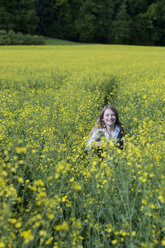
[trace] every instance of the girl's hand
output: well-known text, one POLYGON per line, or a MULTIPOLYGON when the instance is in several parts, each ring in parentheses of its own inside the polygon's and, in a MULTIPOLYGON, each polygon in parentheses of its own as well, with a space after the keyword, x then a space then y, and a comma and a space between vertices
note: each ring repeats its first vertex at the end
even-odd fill
POLYGON ((99 141, 101 142, 96 142, 95 145, 97 148, 101 146, 102 146, 103 142, 99 141))

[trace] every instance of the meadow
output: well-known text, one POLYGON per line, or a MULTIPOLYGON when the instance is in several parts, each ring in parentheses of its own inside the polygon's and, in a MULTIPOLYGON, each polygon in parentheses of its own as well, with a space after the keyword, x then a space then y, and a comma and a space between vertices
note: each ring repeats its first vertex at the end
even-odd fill
POLYGON ((106 248, 110 247, 119 248, 159 248, 165 246, 165 176, 164 155, 165 146, 164 135, 165 49, 161 47, 153 47, 109 45, 100 45, 50 46, 12 46, 0 47, 0 215, 0 248, 106 248), (123 151, 119 150, 111 144, 104 144, 103 152, 101 157, 94 151, 86 152, 86 144, 91 130, 102 108, 105 104, 114 104, 118 110, 120 118, 126 132, 123 151))

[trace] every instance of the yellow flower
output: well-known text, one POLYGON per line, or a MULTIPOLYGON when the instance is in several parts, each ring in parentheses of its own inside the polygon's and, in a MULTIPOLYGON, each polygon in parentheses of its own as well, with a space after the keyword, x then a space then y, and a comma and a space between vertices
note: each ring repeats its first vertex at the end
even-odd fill
POLYGON ((81 190, 81 185, 80 187, 79 183, 75 182, 72 184, 72 189, 76 190, 77 191, 81 190))
POLYGON ((93 161, 92 164, 94 167, 97 163, 97 161, 93 161))
POLYGON ((5 248, 5 244, 1 241, 0 242, 0 248, 5 248))
POLYGON ((24 243, 26 244, 33 240, 34 238, 34 237, 31 233, 31 229, 26 230, 28 231, 24 231, 20 233, 20 237, 21 235, 24 239, 24 243))
POLYGON ((18 221, 14 218, 10 218, 12 219, 9 219, 10 223, 14 224, 18 221))
POLYGON ((58 231, 63 230, 68 230, 69 228, 69 226, 67 222, 63 222, 62 224, 57 225, 55 229, 58 231))
POLYGON ((136 231, 132 231, 132 235, 133 237, 136 236, 136 231))
POLYGON ((47 234, 48 233, 44 230, 40 230, 42 231, 39 231, 39 235, 42 236, 46 236, 47 234))
POLYGON ((25 147, 16 147, 16 152, 19 154, 23 153, 26 154, 27 150, 25 147))
POLYGON ((117 242, 116 238, 115 240, 112 240, 112 244, 115 245, 117 242))
POLYGON ((16 228, 20 228, 22 226, 21 222, 17 222, 15 225, 16 228))
POLYGON ((44 243, 47 245, 48 245, 52 242, 53 238, 51 237, 44 243))
POLYGON ((106 232, 111 233, 112 231, 112 225, 111 224, 107 224, 105 230, 106 232))
POLYGON ((161 194, 158 198, 162 204, 163 202, 164 204, 165 200, 161 194))
POLYGON ((63 196, 62 198, 62 202, 66 202, 67 198, 67 196, 63 196))
POLYGON ((18 180, 19 183, 23 183, 24 182, 22 177, 19 177, 18 180))
POLYGON ((52 214, 47 213, 46 216, 50 219, 52 220, 54 217, 54 215, 52 214))

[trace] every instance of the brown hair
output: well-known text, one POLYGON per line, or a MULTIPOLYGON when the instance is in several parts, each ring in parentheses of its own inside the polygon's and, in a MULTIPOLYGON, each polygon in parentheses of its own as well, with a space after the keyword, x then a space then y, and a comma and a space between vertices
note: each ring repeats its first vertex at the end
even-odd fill
POLYGON ((119 120, 119 115, 117 109, 112 105, 106 105, 101 111, 99 116, 95 124, 93 130, 92 128, 91 134, 96 130, 99 128, 106 128, 105 124, 103 120, 105 110, 109 109, 113 111, 116 117, 116 121, 115 126, 119 126, 121 131, 122 131, 123 134, 125 134, 124 128, 122 124, 119 120))

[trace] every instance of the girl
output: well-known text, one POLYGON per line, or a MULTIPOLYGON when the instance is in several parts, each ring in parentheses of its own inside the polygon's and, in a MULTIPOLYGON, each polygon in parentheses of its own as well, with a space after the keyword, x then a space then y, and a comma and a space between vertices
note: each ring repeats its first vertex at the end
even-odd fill
POLYGON ((110 105, 106 105, 102 110, 96 122, 94 127, 91 132, 91 136, 87 144, 87 149, 88 151, 91 150, 91 146, 93 145, 97 148, 99 148, 103 145, 102 144, 101 138, 104 137, 108 140, 114 140, 118 148, 123 149, 123 144, 122 137, 123 137, 125 133, 121 123, 119 120, 118 113, 117 109, 114 106, 110 105))

